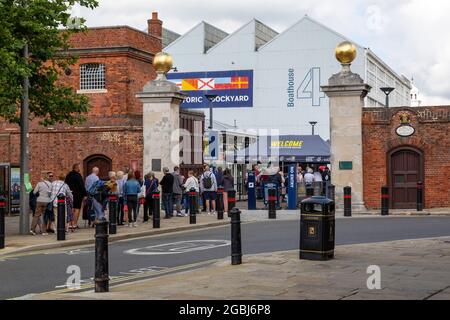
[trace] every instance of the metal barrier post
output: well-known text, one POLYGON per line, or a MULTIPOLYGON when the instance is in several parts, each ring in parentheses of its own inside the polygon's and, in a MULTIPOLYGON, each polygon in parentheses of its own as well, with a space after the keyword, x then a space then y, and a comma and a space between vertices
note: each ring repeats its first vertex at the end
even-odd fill
POLYGON ((66 223, 66 210, 65 195, 60 193, 57 197, 57 215, 58 219, 57 224, 57 241, 62 241, 66 240, 66 227, 65 229, 66 223))
POLYGON ((5 222, 6 204, 6 200, 4 196, 0 194, 0 249, 4 249, 5 247, 5 222))
POLYGON ((95 292, 98 293, 109 292, 109 282, 108 243, 108 222, 104 219, 96 223, 95 246, 95 292))
POLYGON ((314 196, 314 187, 310 186, 307 186, 306 189, 306 198, 309 198, 314 196))
POLYGON ((238 265, 242 264, 242 258, 241 235, 241 225, 240 216, 241 212, 238 208, 234 208, 230 211, 231 217, 231 251, 232 249, 231 255, 232 265, 238 265))
POLYGON ((422 182, 418 182, 417 185, 417 211, 419 211, 419 212, 423 211, 423 184, 422 182))
POLYGON ((345 187, 344 190, 344 216, 347 217, 351 217, 352 215, 352 202, 351 187, 345 187))
POLYGON ((328 188, 328 197, 329 199, 334 201, 335 203, 335 186, 333 185, 329 185, 328 188))
POLYGON ((386 216, 389 215, 389 189, 387 186, 383 186, 381 192, 381 214, 382 216, 386 216))
POLYGON ((233 208, 235 208, 236 202, 236 191, 234 190, 229 190, 228 193, 228 217, 231 217, 231 213, 230 213, 233 208))
POLYGON ((276 219, 276 208, 277 194, 277 190, 272 188, 268 190, 268 211, 269 219, 276 219))
POLYGON ((196 210, 197 194, 195 189, 193 188, 191 188, 189 193, 190 213, 190 224, 196 224, 196 210))
POLYGON ((160 228, 160 193, 159 191, 152 193, 153 205, 153 228, 158 229, 160 228))
POLYGON ((118 200, 118 196, 115 194, 110 194, 109 197, 109 233, 112 234, 116 234, 117 232, 117 218, 118 200))
POLYGON ((224 202, 223 197, 224 189, 222 188, 218 188, 217 193, 217 199, 216 203, 217 211, 217 219, 219 220, 223 220, 224 218, 224 202))

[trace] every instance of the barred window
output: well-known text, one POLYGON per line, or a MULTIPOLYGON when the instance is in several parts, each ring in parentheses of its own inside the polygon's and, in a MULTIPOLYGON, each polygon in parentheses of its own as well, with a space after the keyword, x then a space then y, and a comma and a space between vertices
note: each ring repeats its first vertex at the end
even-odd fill
POLYGON ((106 89, 105 82, 105 65, 103 64, 89 63, 91 64, 84 64, 80 66, 80 90, 99 90, 106 89))

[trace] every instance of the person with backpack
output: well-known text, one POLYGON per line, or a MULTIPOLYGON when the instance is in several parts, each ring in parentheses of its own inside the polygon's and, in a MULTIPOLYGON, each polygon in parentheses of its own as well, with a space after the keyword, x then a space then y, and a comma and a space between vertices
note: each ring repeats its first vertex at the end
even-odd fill
POLYGON ((145 183, 145 194, 144 213, 143 222, 148 222, 150 216, 154 215, 153 214, 153 194, 157 192, 158 190, 159 182, 154 173, 150 172, 147 176, 146 174, 144 185, 145 183))
POLYGON ((124 186, 124 196, 125 204, 128 209, 128 227, 137 227, 137 219, 139 214, 138 209, 138 197, 141 192, 141 186, 139 182, 136 178, 133 172, 129 172, 127 180, 124 186))
POLYGON ((304 176, 304 180, 306 188, 307 187, 313 187, 314 182, 316 181, 313 169, 312 169, 308 167, 307 170, 307 171, 304 176))
POLYGON ((201 190, 203 190, 205 202, 206 202, 206 211, 210 214, 215 214, 215 204, 217 188, 217 181, 215 176, 210 170, 210 169, 209 165, 206 165, 200 181, 201 190), (210 209, 210 205, 209 201, 211 201, 211 208, 210 209))
MULTIPOLYGON (((97 221, 105 219, 105 210, 108 199, 109 193, 109 189, 103 180, 98 179, 91 184, 86 185, 90 187, 87 189, 88 197, 88 210, 89 220, 90 226, 95 227, 95 221, 97 221)), ((92 179, 91 181, 96 180, 92 179)), ((85 180, 88 181, 88 179, 85 180)))
POLYGON ((167 167, 163 168, 164 176, 161 181, 160 184, 162 187, 162 195, 163 207, 165 211, 165 219, 169 219, 174 216, 173 215, 173 204, 172 200, 173 196, 173 190, 174 178, 172 174, 170 174, 169 170, 167 167))

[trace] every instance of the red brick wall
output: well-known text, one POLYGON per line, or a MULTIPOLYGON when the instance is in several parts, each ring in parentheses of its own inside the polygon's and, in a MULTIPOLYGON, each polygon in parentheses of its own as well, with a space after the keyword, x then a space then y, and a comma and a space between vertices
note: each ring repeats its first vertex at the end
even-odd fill
POLYGON ((397 147, 410 146, 421 150, 424 155, 424 171, 425 208, 450 207, 450 180, 447 175, 450 170, 450 105, 441 107, 401 108, 366 108, 363 113, 363 153, 364 175, 364 201, 369 208, 376 209, 380 208, 381 187, 388 184, 388 153, 397 147), (416 130, 415 134, 408 138, 400 138, 395 131, 401 124, 400 118, 403 113, 410 115, 412 125, 416 130))
MULTIPOLYGON (((29 141, 30 163, 29 163, 31 179, 34 185, 39 180, 41 171, 53 171, 57 173, 61 172, 68 173, 74 163, 80 163, 83 171, 83 161, 91 155, 99 154, 104 155, 111 159, 114 172, 122 170, 126 167, 130 167, 131 160, 138 160, 138 167, 142 169, 143 140, 142 129, 138 129, 132 130, 129 129, 125 130, 98 130, 42 132, 31 133, 29 141)), ((19 133, 15 132, 10 135, 10 140, 5 149, 9 149, 9 154, 0 153, 0 162, 4 162, 19 165, 19 133)))
POLYGON ((141 91, 146 83, 157 76, 150 61, 147 61, 123 54, 111 54, 109 55, 84 55, 80 57, 76 64, 70 68, 72 72, 69 76, 63 74, 60 79, 63 83, 72 87, 76 90, 80 90, 80 64, 95 63, 105 64, 105 77, 107 93, 92 93, 84 94, 90 98, 91 109, 89 115, 90 117, 135 114, 142 114, 142 103, 134 96, 141 91))
POLYGON ((75 34, 71 36, 70 43, 73 48, 94 48, 117 47, 121 47, 130 46, 151 53, 156 53, 160 51, 162 46, 160 37, 156 36, 125 26, 119 26, 117 27, 107 27, 91 28, 86 31, 75 34))

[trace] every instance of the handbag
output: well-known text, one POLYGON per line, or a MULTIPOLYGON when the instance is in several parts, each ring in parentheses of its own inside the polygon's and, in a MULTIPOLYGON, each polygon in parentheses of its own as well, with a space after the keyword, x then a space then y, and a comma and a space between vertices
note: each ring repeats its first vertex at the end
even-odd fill
POLYGON ((139 199, 144 199, 146 195, 146 188, 145 183, 144 183, 141 188, 141 191, 138 196, 139 199))
POLYGON ((56 195, 51 202, 48 203, 46 209, 45 208, 45 213, 49 212, 48 213, 49 215, 53 214, 53 203, 56 199, 59 194, 59 192, 60 192, 62 188, 65 184, 62 184, 60 188, 56 194, 56 195))

